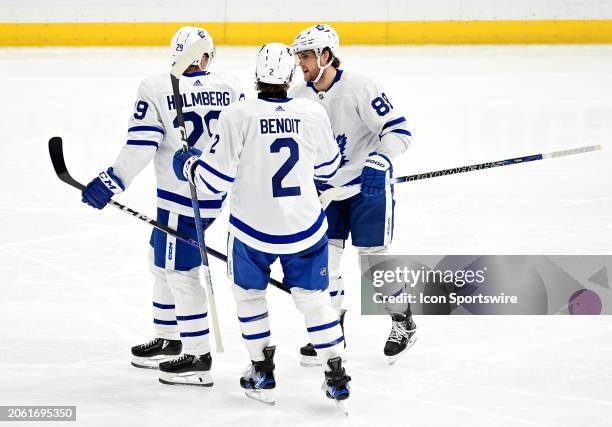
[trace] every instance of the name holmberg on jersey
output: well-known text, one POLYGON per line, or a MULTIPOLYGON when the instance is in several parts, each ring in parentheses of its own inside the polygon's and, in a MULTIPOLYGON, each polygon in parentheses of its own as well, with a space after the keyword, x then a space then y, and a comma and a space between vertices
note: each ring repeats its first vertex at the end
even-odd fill
MULTIPOLYGON (((139 86, 134 111, 130 117, 127 140, 113 166, 114 172, 127 187, 138 173, 153 159, 157 183, 157 207, 181 215, 193 217, 193 212, 189 187, 174 175, 172 166, 173 154, 182 146, 176 110, 176 103, 169 76, 165 74, 157 74, 144 79, 139 86)), ((213 137, 219 116, 231 104, 244 98, 240 85, 236 78, 228 74, 204 71, 200 71, 182 76, 179 80, 180 91, 183 102, 183 113, 186 127, 188 144, 202 150, 213 137)), ((198 201, 202 218, 215 218, 225 204, 225 197, 221 195, 208 195, 198 191, 198 201)), ((169 259, 173 258, 172 250, 169 251, 169 259)))

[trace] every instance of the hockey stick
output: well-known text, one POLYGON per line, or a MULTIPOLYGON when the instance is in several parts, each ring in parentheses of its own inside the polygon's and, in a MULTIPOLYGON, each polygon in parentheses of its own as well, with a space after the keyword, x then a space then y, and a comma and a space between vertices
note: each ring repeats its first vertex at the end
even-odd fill
MULTIPOLYGON (((594 145, 590 146, 586 146, 570 149, 538 154, 519 157, 496 161, 470 165, 416 174, 393 178, 387 181, 388 184, 395 184, 432 178, 474 171, 518 164, 548 159, 601 150, 601 145, 594 145)), ((321 193, 319 200, 325 209, 333 200, 347 189, 361 184, 355 184, 349 186, 332 188, 321 193)))
MULTIPOLYGON (((196 60, 200 60, 205 52, 211 47, 210 41, 204 37, 192 44, 181 54, 176 62, 172 67, 170 75, 172 88, 176 105, 177 119, 181 136, 182 146, 183 152, 187 152, 189 148, 185 123, 183 112, 183 101, 180 93, 179 82, 179 78, 192 63, 196 60)), ((196 227, 197 237, 199 244, 199 250, 201 257, 206 289, 209 296, 209 301, 212 324, 212 328, 214 333, 217 352, 224 352, 223 344, 219 326, 215 298, 209 264, 208 256, 206 251, 204 230, 200 214, 199 202, 195 185, 189 181, 190 193, 196 227)))
MULTIPOLYGON (((49 152, 53 167, 60 180, 73 187, 82 191, 86 186, 75 180, 70 174, 67 169, 63 153, 63 143, 61 137, 54 137, 49 140, 49 152)), ((113 200, 110 200, 109 205, 129 214, 138 219, 186 243, 195 248, 199 249, 200 247, 198 242, 155 220, 113 200)), ((216 258, 227 263, 227 256, 213 248, 207 247, 207 251, 216 258)), ((270 284, 289 294, 290 292, 283 284, 275 279, 270 279, 270 284)))

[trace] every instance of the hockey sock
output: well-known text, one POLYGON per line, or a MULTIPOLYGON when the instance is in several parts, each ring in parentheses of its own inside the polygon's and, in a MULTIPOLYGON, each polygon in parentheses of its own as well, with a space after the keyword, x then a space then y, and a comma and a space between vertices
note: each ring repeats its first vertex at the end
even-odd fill
MULTIPOLYGON (((295 303, 297 307, 303 314, 310 339, 321 361, 325 361, 336 356, 341 356, 344 346, 344 337, 339 322, 338 314, 332 307, 328 295, 325 291, 317 290, 308 290, 297 288, 292 288, 291 292, 295 303)), ((327 364, 323 364, 325 368, 327 364)))
POLYGON ((153 256, 151 253, 150 270, 154 277, 153 290, 153 320, 155 328, 155 337, 171 340, 180 340, 176 317, 174 297, 166 281, 165 270, 155 266, 152 260, 153 256))
POLYGON ((328 290, 330 295, 333 308, 335 309, 338 315, 340 315, 344 298, 344 282, 341 276, 340 269, 341 258, 344 250, 344 240, 336 239, 330 239, 328 244, 329 262, 329 277, 330 277, 328 290))
POLYGON ((232 288, 236 300, 238 317, 243 339, 252 361, 264 361, 263 349, 270 345, 271 337, 267 304, 266 297, 266 291, 253 289, 246 290, 233 283, 232 288))
POLYGON ((183 352, 187 354, 205 354, 210 352, 207 296, 200 282, 199 277, 198 267, 186 271, 166 270, 166 279, 172 291, 174 297, 176 308, 176 318, 180 332, 180 338, 183 344, 183 352))

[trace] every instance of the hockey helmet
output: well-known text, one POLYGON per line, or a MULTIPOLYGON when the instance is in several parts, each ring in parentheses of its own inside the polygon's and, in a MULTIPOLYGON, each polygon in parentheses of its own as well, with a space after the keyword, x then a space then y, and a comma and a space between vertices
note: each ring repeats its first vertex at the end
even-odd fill
MULTIPOLYGON (((172 38, 170 46, 171 51, 172 65, 174 64, 183 51, 187 49, 194 41, 205 38, 210 40, 210 49, 205 52, 208 56, 209 60, 208 64, 210 64, 215 55, 216 50, 211 36, 207 31, 202 28, 190 26, 183 26, 176 32, 172 38)), ((200 59, 194 61, 191 65, 200 66, 200 59)))
POLYGON ((303 31, 297 35, 292 46, 295 54, 296 53, 313 50, 317 58, 321 56, 325 47, 329 48, 333 56, 337 56, 339 49, 339 38, 337 33, 334 28, 326 24, 318 24, 303 31))
POLYGON ((296 65, 295 57, 291 49, 285 44, 272 42, 262 46, 257 56, 256 69, 256 81, 271 84, 285 84, 290 82, 293 76, 296 65))

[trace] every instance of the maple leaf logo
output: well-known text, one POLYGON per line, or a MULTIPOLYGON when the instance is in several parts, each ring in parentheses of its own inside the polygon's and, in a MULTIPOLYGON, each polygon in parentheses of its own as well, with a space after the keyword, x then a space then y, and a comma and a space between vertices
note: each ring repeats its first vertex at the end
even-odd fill
POLYGON ((340 151, 341 157, 341 161, 339 167, 339 168, 346 164, 349 161, 345 154, 346 146, 347 142, 347 138, 345 134, 341 134, 336 137, 336 141, 338 145, 340 151))

